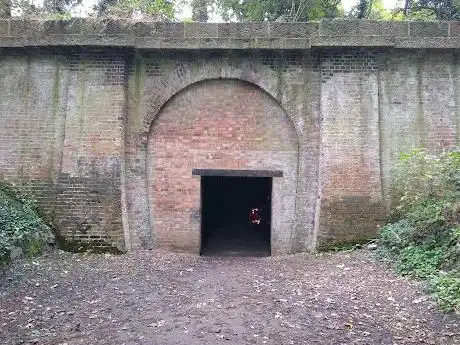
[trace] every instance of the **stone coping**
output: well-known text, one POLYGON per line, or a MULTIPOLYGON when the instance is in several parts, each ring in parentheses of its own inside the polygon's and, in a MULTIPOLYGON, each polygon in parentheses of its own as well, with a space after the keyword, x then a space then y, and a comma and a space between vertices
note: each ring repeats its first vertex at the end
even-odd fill
POLYGON ((298 50, 328 47, 379 47, 436 49, 437 48, 460 48, 460 21, 420 22, 352 20, 323 20, 319 22, 289 23, 185 23, 163 22, 137 22, 130 20, 118 20, 76 19, 65 21, 47 21, 8 19, 0 21, 0 47, 35 47, 72 46, 123 47, 141 49, 266 49, 298 50))

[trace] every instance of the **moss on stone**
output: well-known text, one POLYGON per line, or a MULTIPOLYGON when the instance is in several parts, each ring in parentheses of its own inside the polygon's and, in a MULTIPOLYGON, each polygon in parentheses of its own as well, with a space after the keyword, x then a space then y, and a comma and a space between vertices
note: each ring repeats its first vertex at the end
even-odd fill
POLYGON ((361 248, 363 244, 365 244, 374 239, 371 237, 359 237, 359 238, 342 241, 337 241, 331 240, 333 241, 323 243, 318 246, 317 250, 321 252, 338 251, 351 250, 361 248))
POLYGON ((90 242, 84 242, 73 239, 68 239, 63 237, 59 235, 57 238, 57 244, 59 249, 70 252, 76 253, 80 253, 87 252, 99 254, 103 253, 118 254, 123 254, 123 252, 117 248, 108 244, 106 245, 95 244, 90 242))

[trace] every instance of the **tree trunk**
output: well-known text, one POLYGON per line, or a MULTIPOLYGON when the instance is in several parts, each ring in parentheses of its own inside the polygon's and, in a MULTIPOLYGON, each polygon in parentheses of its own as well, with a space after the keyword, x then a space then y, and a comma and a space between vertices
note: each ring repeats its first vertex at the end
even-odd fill
POLYGON ((0 18, 10 18, 11 16, 11 0, 0 0, 0 18))
POLYGON ((367 0, 360 0, 358 4, 358 9, 357 18, 360 19, 367 19, 367 15, 369 7, 369 1, 367 0))
POLYGON ((207 0, 193 0, 192 3, 192 18, 194 21, 203 22, 207 22, 208 18, 207 5, 207 0))
POLYGON ((405 17, 407 17, 409 8, 410 6, 410 0, 405 0, 404 10, 403 12, 405 17))

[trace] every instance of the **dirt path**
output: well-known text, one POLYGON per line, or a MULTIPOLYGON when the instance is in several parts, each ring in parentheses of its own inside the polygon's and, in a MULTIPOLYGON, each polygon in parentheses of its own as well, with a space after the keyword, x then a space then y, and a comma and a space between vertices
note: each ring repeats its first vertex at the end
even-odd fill
POLYGON ((147 344, 151 345, 188 344, 338 344, 460 344, 460 315, 442 315, 414 284, 394 275, 391 271, 375 263, 370 252, 363 251, 315 256, 307 255, 273 258, 205 258, 154 251, 144 251, 121 256, 103 255, 80 255, 61 252, 23 263, 18 263, 0 275, 0 344, 83 344, 87 345, 104 344, 116 345, 147 344))

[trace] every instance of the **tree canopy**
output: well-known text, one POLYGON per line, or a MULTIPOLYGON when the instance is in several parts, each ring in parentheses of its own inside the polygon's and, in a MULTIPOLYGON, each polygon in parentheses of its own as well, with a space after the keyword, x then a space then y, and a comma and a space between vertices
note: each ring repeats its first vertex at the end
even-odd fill
POLYGON ((8 0, 0 0, 0 18, 7 18, 11 16, 11 2, 8 0))
POLYGON ((110 14, 121 17, 131 17, 134 13, 145 16, 156 16, 160 20, 170 20, 174 19, 175 12, 174 11, 174 3, 169 0, 100 0, 95 7, 98 16, 110 14))
MULTIPOLYGON (((176 15, 184 5, 192 7, 191 21, 208 22, 209 12, 217 14, 225 21, 238 21, 242 22, 255 21, 270 21, 289 22, 310 21, 325 18, 333 18, 344 17, 362 19, 389 20, 460 20, 460 0, 403 0, 402 7, 391 9, 386 9, 382 0, 356 0, 356 6, 346 14, 343 9, 341 0, 97 0, 94 10, 97 16, 140 18, 150 17, 160 21, 165 20, 177 20, 176 15)), ((32 0, 0 0, 0 18, 20 15, 24 17, 30 16, 60 19, 69 18, 76 15, 74 9, 81 5, 83 0, 45 0, 38 6, 33 4, 32 0)))
POLYGON ((43 2, 43 6, 42 10, 48 13, 64 14, 69 12, 71 9, 78 5, 82 3, 82 0, 44 0, 43 2))
POLYGON ((459 19, 460 15, 460 0, 405 0, 405 5, 403 11, 405 17, 412 17, 415 19, 423 19, 427 16, 431 19, 446 20, 459 19))
POLYGON ((334 18, 343 14, 340 0, 215 0, 219 12, 224 20, 251 21, 288 21, 292 22, 301 21, 315 20, 323 18, 334 18))
POLYGON ((354 7, 350 13, 350 16, 355 18, 362 19, 402 20, 453 20, 460 19, 460 0, 405 0, 402 7, 389 10, 384 8, 382 0, 359 0, 358 4, 354 7))

